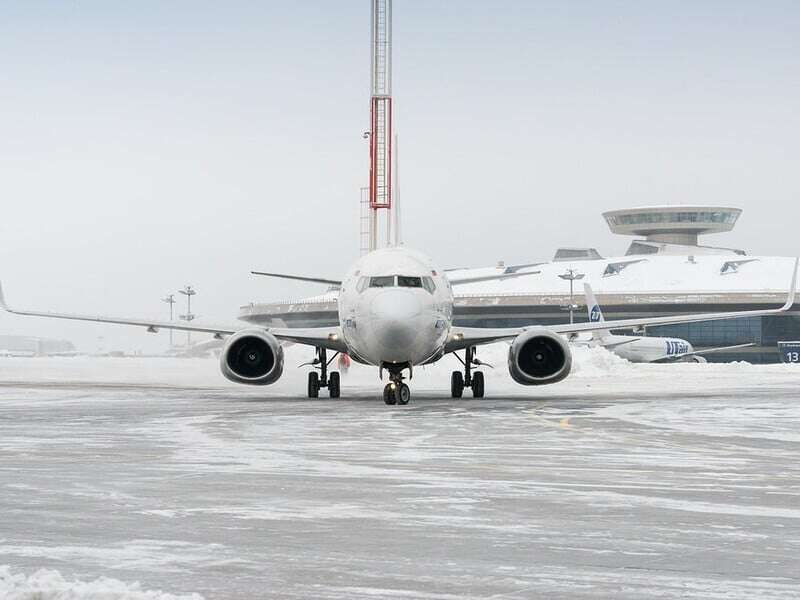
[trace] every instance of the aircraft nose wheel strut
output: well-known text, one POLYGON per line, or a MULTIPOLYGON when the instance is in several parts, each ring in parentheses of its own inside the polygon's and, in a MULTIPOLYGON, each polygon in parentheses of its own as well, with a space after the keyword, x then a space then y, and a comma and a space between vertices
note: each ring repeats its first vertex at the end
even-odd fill
POLYGON ((409 386, 404 383, 401 371, 390 373, 390 382, 384 387, 383 394, 383 398, 386 405, 406 405, 410 402, 411 394, 409 386))
POLYGON ((328 367, 338 355, 338 351, 329 361, 327 358, 327 352, 325 348, 316 348, 317 356, 310 364, 319 370, 319 373, 315 371, 308 372, 308 388, 307 392, 309 398, 319 398, 319 389, 327 386, 330 398, 334 399, 340 397, 340 375, 338 371, 333 371, 328 374, 328 367))
POLYGON ((460 356, 454 352, 454 356, 464 365, 464 371, 453 371, 451 377, 451 396, 454 398, 461 398, 465 387, 472 388, 472 393, 474 398, 483 398, 485 390, 484 374, 480 371, 472 372, 472 367, 485 365, 491 368, 491 365, 482 362, 475 357, 475 347, 467 347, 465 350, 465 358, 462 360, 460 356))

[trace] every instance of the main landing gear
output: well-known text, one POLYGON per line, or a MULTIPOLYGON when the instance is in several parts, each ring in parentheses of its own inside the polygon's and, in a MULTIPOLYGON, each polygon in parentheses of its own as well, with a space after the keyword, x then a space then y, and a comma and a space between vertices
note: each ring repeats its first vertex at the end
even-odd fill
POLYGON ((482 362, 475 357, 475 347, 467 347, 465 350, 465 360, 453 352, 454 356, 464 365, 464 372, 458 371, 453 371, 451 377, 451 396, 454 398, 461 398, 465 387, 470 387, 474 398, 483 398, 485 389, 483 372, 479 371, 472 372, 472 367, 484 365, 490 367, 492 366, 482 362))
POLYGON ((402 368, 398 368, 390 369, 390 373, 389 377, 390 381, 384 388, 383 393, 383 398, 386 405, 406 405, 410 402, 411 395, 409 386, 403 382, 402 368))
POLYGON ((320 372, 313 371, 308 374, 308 398, 318 398, 320 388, 324 387, 328 388, 330 398, 334 399, 340 397, 340 375, 338 371, 333 371, 328 375, 328 367, 339 353, 337 352, 329 361, 327 358, 327 352, 325 348, 316 348, 317 357, 309 364, 319 369, 320 372))

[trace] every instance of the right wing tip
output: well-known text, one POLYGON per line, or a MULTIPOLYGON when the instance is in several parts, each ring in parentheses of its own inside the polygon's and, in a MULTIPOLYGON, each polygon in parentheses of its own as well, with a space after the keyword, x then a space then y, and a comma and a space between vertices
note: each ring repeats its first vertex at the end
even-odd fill
MULTIPOLYGON (((798 269, 800 266, 800 256, 796 256, 795 259, 793 273, 792 277, 789 291, 787 299, 785 305, 779 310, 784 311, 789 310, 793 305, 795 300, 797 283, 798 269)), ((0 292, 1 295, 1 289, 0 292)))

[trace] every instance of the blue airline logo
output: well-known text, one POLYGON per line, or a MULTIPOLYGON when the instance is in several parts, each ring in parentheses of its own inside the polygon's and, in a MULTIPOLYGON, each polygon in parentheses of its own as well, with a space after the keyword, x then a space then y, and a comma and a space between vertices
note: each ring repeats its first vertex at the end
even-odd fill
POLYGON ((666 340, 666 352, 668 356, 684 354, 689 352, 688 344, 682 341, 676 340, 666 340))
POLYGON ((601 317, 601 313, 600 308, 598 305, 594 305, 591 309, 590 314, 590 322, 599 322, 601 317))

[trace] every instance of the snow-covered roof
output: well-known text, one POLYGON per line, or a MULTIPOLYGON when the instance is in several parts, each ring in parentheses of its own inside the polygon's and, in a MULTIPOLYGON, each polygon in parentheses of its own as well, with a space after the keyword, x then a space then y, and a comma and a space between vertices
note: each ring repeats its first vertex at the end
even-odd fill
POLYGON ((571 261, 538 265, 535 269, 541 272, 510 279, 458 286, 458 294, 562 294, 569 291, 569 282, 558 277, 570 268, 584 274, 584 278, 576 283, 576 291, 582 293, 582 282, 589 282, 597 293, 691 293, 758 292, 780 293, 788 290, 792 275, 794 259, 786 257, 711 255, 686 256, 649 255, 608 258, 603 260, 571 261))
MULTIPOLYGON (((670 255, 646 255, 613 257, 600 260, 581 260, 558 262, 546 262, 520 271, 521 276, 502 280, 460 285, 454 290, 457 296, 565 295, 569 293, 569 281, 558 277, 571 268, 585 277, 575 281, 574 290, 577 297, 583 294, 582 282, 589 282, 597 294, 649 294, 658 295, 697 294, 786 294, 791 282, 794 258, 769 256, 741 256, 729 255, 698 255, 693 257, 670 255)), ((453 277, 475 277, 503 273, 502 267, 494 266, 456 270, 447 274, 453 277)), ((330 292, 302 299, 302 303, 337 302, 337 291, 330 292)))

